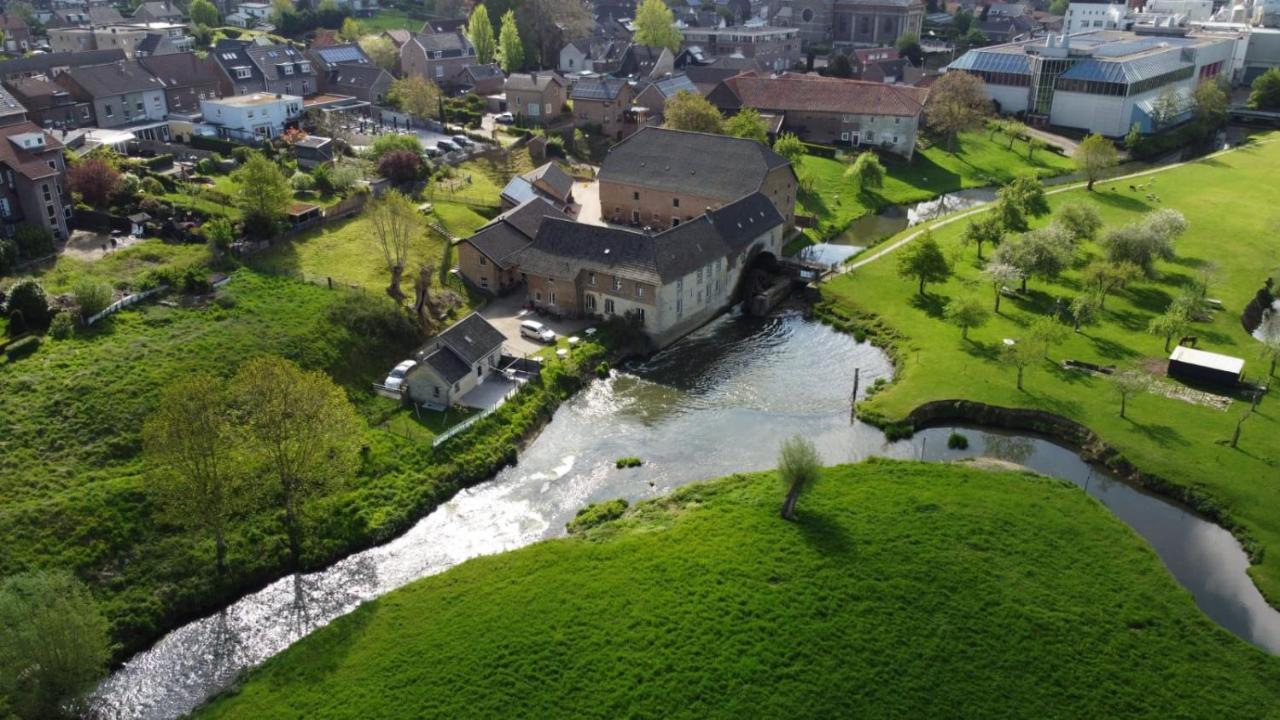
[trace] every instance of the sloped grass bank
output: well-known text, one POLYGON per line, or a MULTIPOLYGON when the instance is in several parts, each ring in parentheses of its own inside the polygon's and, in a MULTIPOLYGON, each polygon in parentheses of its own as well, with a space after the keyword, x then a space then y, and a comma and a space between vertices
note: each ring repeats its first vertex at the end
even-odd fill
POLYGON ((781 488, 774 474, 736 476, 679 490, 575 536, 472 561, 367 604, 266 663, 240 689, 196 713, 200 718, 531 717, 685 717, 1276 718, 1280 664, 1205 619, 1142 540, 1086 495, 1066 484, 1030 475, 888 461, 827 468, 812 494, 802 499, 798 524, 778 519, 781 488))

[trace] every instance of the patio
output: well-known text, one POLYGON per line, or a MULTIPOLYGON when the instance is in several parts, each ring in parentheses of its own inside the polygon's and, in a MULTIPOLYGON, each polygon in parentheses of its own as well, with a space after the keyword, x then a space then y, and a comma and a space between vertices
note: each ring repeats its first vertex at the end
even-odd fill
POLYGON ((507 397, 519 388, 521 382, 509 378, 498 372, 491 372, 474 388, 465 394, 458 400, 458 404, 470 408, 482 410, 489 410, 494 409, 501 405, 507 397))

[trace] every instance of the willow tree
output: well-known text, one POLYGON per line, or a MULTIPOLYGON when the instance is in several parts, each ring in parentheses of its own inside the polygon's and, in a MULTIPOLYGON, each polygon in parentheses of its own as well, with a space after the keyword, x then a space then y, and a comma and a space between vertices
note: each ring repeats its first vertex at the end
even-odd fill
POLYGON ((781 516, 787 520, 796 520, 795 509, 800 496, 816 482, 821 468, 821 460, 815 447, 811 441, 797 435, 783 442, 779 454, 778 474, 788 488, 781 511, 781 516))
POLYGON ((400 287, 404 271, 408 264, 411 242, 423 232, 422 217, 411 201, 406 196, 392 189, 370 203, 365 213, 374 229, 373 237, 382 252, 390 277, 386 293, 399 304, 405 297, 400 287))

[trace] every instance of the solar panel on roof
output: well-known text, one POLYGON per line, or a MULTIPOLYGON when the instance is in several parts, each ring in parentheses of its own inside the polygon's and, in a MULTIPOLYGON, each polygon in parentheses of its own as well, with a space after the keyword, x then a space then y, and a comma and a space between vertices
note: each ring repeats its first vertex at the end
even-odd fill
POLYGON ((318 51, 320 55, 326 62, 331 64, 349 62, 359 62, 363 61, 363 56, 357 48, 349 46, 342 47, 324 48, 318 51))

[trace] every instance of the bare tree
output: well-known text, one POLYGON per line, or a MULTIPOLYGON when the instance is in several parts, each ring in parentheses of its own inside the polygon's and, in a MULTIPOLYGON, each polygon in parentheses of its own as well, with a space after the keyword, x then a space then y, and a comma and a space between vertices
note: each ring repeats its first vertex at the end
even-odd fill
POLYGON ((387 294, 398 303, 404 302, 404 295, 400 287, 403 273, 409 259, 410 245, 413 238, 422 232, 422 218, 410 200, 399 192, 392 190, 370 203, 366 213, 374 230, 376 240, 381 248, 390 276, 387 294))
POLYGON ((430 326, 430 318, 429 311, 433 310, 431 296, 432 277, 435 268, 427 264, 422 264, 414 283, 415 293, 415 299, 414 310, 419 320, 420 326, 425 329, 430 326))

